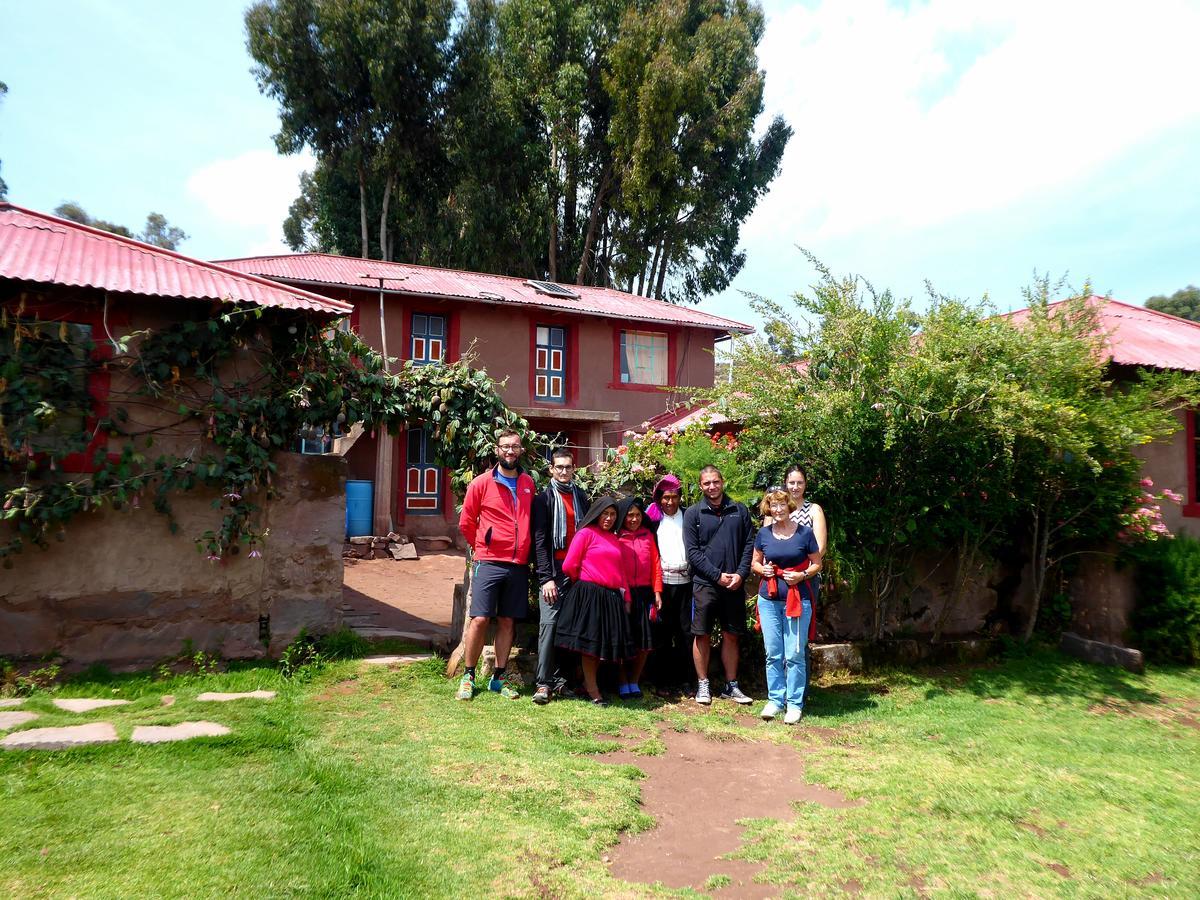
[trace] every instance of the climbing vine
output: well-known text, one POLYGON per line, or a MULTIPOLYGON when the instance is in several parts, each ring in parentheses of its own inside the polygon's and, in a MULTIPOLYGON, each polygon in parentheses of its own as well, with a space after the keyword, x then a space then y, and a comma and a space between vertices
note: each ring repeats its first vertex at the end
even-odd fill
POLYGON ((0 490, 3 500, 0 558, 6 568, 24 547, 64 539, 69 521, 91 511, 151 505, 178 531, 169 501, 178 493, 204 487, 219 495, 213 504, 220 522, 196 537, 197 548, 215 562, 242 553, 254 558, 266 536, 259 526, 261 500, 273 497, 274 454, 292 447, 300 430, 314 425, 349 428, 355 423, 392 433, 419 422, 430 431, 439 463, 454 470, 456 485, 462 486, 489 453, 498 427, 528 431, 527 424, 505 406, 487 372, 471 368, 471 355, 454 364, 414 367, 409 363, 390 373, 382 357, 355 335, 291 310, 221 305, 208 315, 116 338, 61 321, 38 321, 38 307, 22 303, 0 309, 0 490), (94 394, 97 377, 112 384, 102 404, 94 394))

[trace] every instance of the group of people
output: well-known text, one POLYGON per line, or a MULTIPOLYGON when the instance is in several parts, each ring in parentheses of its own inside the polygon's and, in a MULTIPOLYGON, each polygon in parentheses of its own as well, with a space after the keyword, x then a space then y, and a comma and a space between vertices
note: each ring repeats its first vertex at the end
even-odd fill
POLYGON ((719 622, 724 686, 717 696, 743 705, 754 702, 738 685, 739 642, 748 633, 744 586, 751 573, 759 577, 756 624, 765 642, 767 699, 760 715, 767 720, 782 714, 789 725, 801 721, 807 684, 806 648, 813 626, 827 531, 823 510, 804 497, 808 482, 802 466, 791 466, 783 484, 769 488, 758 507, 762 528, 746 506, 728 497, 720 470, 710 465, 700 472, 701 501, 684 510, 680 479, 668 474, 657 483, 649 506, 636 498, 588 497, 575 481, 575 458, 570 448, 551 452, 551 483, 541 492, 518 463, 524 450, 518 433, 506 430, 498 436, 495 466, 472 480, 465 497, 459 525, 475 556, 469 622, 464 636, 466 668, 456 697, 468 701, 475 693, 475 674, 490 619, 497 620, 495 668, 487 688, 513 700, 521 694, 506 672, 516 622, 528 611, 529 560, 537 577, 540 618, 534 704, 572 695, 563 657, 580 659, 583 692, 595 704, 606 705, 598 680, 601 663, 616 666, 619 698, 641 698, 641 681, 650 660, 658 693, 690 692, 694 675, 696 703, 712 704, 709 670, 712 628, 719 622))

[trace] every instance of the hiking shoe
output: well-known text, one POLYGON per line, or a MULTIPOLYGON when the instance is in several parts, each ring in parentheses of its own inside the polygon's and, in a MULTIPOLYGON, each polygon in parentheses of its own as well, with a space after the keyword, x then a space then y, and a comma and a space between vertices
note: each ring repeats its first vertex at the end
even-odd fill
POLYGON ((532 700, 535 704, 542 705, 548 704, 551 699, 551 691, 548 685, 541 684, 538 685, 532 698, 532 700))
POLYGON ((710 684, 708 680, 699 680, 695 696, 695 702, 702 705, 710 705, 712 700, 710 688, 710 684))
POLYGON ((760 714, 761 718, 768 721, 774 719, 782 709, 773 701, 768 701, 763 708, 760 714))
POLYGON ((489 681, 488 687, 490 691, 499 693, 504 699, 516 699, 520 696, 519 692, 507 678, 497 678, 493 676, 489 681))
POLYGON ((802 709, 798 707, 789 707, 784 718, 784 723, 788 725, 794 725, 800 723, 802 716, 802 709))
POLYGON ((719 695, 721 699, 731 700, 736 703, 744 705, 750 704, 754 701, 741 691, 736 682, 728 682, 725 688, 719 695))
POLYGON ((456 694, 456 699, 463 700, 471 700, 475 691, 474 682, 474 676, 469 674, 464 674, 461 679, 456 694))

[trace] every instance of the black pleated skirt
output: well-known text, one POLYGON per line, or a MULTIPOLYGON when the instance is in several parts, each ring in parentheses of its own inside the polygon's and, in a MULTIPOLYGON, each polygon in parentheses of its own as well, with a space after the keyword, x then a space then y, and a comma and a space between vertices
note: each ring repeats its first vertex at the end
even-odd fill
POLYGON ((629 623, 622 592, 586 581, 578 581, 571 585, 562 600, 556 623, 556 643, 559 647, 596 657, 604 661, 619 661, 632 657, 636 651, 630 636, 629 623))
POLYGON ((635 651, 644 651, 653 649, 653 639, 649 617, 649 613, 654 604, 654 597, 653 588, 649 586, 635 586, 630 589, 632 600, 628 614, 630 638, 634 646, 635 651))

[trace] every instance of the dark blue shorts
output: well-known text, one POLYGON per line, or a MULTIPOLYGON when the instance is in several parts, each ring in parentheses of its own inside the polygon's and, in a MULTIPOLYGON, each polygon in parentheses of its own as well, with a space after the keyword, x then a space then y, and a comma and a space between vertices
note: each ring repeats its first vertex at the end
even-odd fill
POLYGON ((527 616, 529 604, 529 571, 526 565, 482 561, 476 564, 472 585, 472 597, 469 613, 470 617, 497 617, 523 619, 527 616))
POLYGON ((715 621, 719 621, 723 632, 734 635, 745 634, 747 630, 746 619, 746 597, 741 587, 733 591, 714 586, 694 583, 692 595, 690 633, 694 636, 709 635, 715 621))

